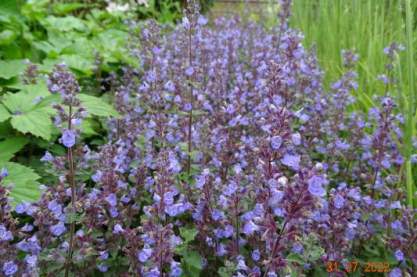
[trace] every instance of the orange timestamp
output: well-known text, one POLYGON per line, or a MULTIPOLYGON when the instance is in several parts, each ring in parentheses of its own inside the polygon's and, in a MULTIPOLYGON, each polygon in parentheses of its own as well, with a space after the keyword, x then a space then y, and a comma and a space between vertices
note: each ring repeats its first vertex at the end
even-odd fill
POLYGON ((331 273, 332 272, 342 272, 353 273, 359 271, 367 273, 386 273, 390 272, 390 264, 387 262, 375 262, 377 261, 367 262, 361 263, 357 261, 351 261, 343 263, 342 263, 335 261, 330 261, 326 263, 326 268, 327 272, 331 273))

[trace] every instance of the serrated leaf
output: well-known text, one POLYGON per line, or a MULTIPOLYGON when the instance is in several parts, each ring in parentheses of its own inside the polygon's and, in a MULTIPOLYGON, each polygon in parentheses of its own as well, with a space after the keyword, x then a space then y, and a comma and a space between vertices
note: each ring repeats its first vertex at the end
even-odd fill
POLYGON ((13 77, 17 76, 23 72, 27 66, 24 61, 19 59, 20 60, 11 60, 1 61, 0 59, 0 78, 9 79, 13 77))
POLYGON ((11 125, 17 130, 23 133, 29 133, 47 140, 50 139, 52 131, 52 122, 50 116, 53 109, 49 106, 42 106, 41 103, 36 104, 30 99, 36 95, 29 96, 28 93, 23 92, 13 93, 15 94, 9 93, 4 97, 3 103, 11 113, 11 125))
POLYGON ((11 122, 12 126, 17 130, 24 134, 26 133, 30 133, 34 135, 42 138, 46 140, 50 139, 52 131, 52 125, 51 121, 50 116, 47 112, 42 109, 37 109, 25 113, 20 115, 16 115, 12 117, 11 122))
POLYGON ((107 116, 119 117, 119 115, 117 111, 109 104, 100 98, 84 94, 79 94, 78 97, 81 102, 81 104, 90 114, 98 116, 109 117, 107 116))
POLYGON ((32 202, 38 200, 40 194, 39 183, 36 181, 41 177, 37 174, 30 168, 17 163, 8 162, 6 163, 0 164, 0 168, 6 168, 9 175, 4 179, 3 184, 8 186, 12 186, 10 197, 13 198, 12 202, 14 205, 23 201, 32 202))
POLYGON ((11 115, 10 114, 4 106, 0 104, 0 122, 2 122, 8 119, 8 117, 9 119, 11 115))
POLYGON ((8 161, 13 157, 15 153, 22 149, 28 142, 28 139, 24 137, 15 137, 13 138, 9 138, 5 140, 0 142, 0 163, 3 163, 8 161))

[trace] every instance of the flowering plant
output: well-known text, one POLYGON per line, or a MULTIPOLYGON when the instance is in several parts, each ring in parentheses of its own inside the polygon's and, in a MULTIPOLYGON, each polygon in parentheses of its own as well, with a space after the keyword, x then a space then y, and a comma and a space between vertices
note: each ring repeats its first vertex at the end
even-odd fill
POLYGON ((416 210, 404 205, 405 194, 401 187, 403 159, 398 147, 402 140, 402 118, 388 92, 369 113, 348 112, 355 100, 351 92, 357 89, 355 68, 358 56, 348 50, 344 52, 346 71, 327 93, 322 86, 322 75, 314 51, 302 48, 302 35, 287 26, 291 1, 283 1, 280 26, 271 31, 237 18, 216 20, 210 28, 206 19, 198 13, 198 5, 190 4, 180 25, 170 32, 152 21, 143 26, 141 36, 142 45, 131 49, 142 67, 126 69, 115 96, 115 105, 122 117, 109 119, 108 142, 95 150, 77 142, 77 127, 86 113, 76 96, 80 89, 73 75, 63 66, 57 65, 48 82, 50 93, 61 93, 63 104, 55 106, 58 111, 56 122, 62 129, 61 143, 68 149, 66 157, 55 157, 48 153, 41 159, 56 171, 57 183, 46 187, 39 202, 18 204, 14 210, 8 203, 7 188, 1 187, 0 263, 3 276, 57 275, 61 273, 90 276, 99 272, 113 276, 267 276, 325 274, 326 262, 346 263, 353 260, 384 259, 389 263, 390 276, 402 276, 417 271, 416 210))

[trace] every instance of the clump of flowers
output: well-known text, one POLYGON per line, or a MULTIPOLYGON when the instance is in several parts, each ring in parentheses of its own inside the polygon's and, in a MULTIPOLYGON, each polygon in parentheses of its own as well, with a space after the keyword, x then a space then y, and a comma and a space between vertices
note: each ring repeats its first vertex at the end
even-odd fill
MULTIPOLYGON (((343 51, 345 72, 327 93, 322 85, 322 75, 314 51, 302 48, 302 34, 288 27, 291 1, 282 1, 279 27, 269 31, 256 24, 235 18, 215 20, 212 25, 198 11, 198 5, 190 2, 181 24, 170 31, 150 20, 141 27, 141 46, 131 42, 132 54, 140 61, 140 68, 126 68, 115 95, 115 106, 123 117, 109 120, 108 141, 94 150, 80 144, 80 124, 86 113, 77 98, 80 88, 75 78, 64 65, 57 65, 48 80, 49 91, 61 94, 61 104, 55 106, 58 112, 55 121, 62 134, 59 140, 67 149, 66 157, 56 157, 47 152, 42 159, 57 175, 56 184, 49 184, 38 202, 20 204, 13 210, 7 200, 7 188, 1 187, 0 265, 4 275, 18 276, 35 272, 52 275, 72 272, 76 275, 103 274, 110 276, 279 276, 285 274, 323 274, 327 262, 336 262, 343 266, 356 259, 388 259, 392 276, 415 272, 417 259, 416 237, 417 213, 404 205, 405 194, 401 187, 403 158, 398 146, 402 141, 402 118, 387 90, 368 113, 349 111, 356 101, 352 93, 358 89, 355 67, 359 58, 353 51, 343 51)), ((386 51, 389 56, 399 47, 390 46, 386 51)), ((390 76, 387 82, 395 82, 390 76)))

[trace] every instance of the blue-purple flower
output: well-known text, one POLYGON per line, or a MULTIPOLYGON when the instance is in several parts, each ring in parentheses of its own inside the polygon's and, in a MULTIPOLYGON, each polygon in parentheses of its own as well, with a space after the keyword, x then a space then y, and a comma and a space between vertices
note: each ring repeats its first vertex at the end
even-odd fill
POLYGON ((73 130, 65 129, 63 133, 61 139, 62 144, 66 147, 69 148, 73 147, 75 144, 76 140, 76 136, 74 131, 73 130))

